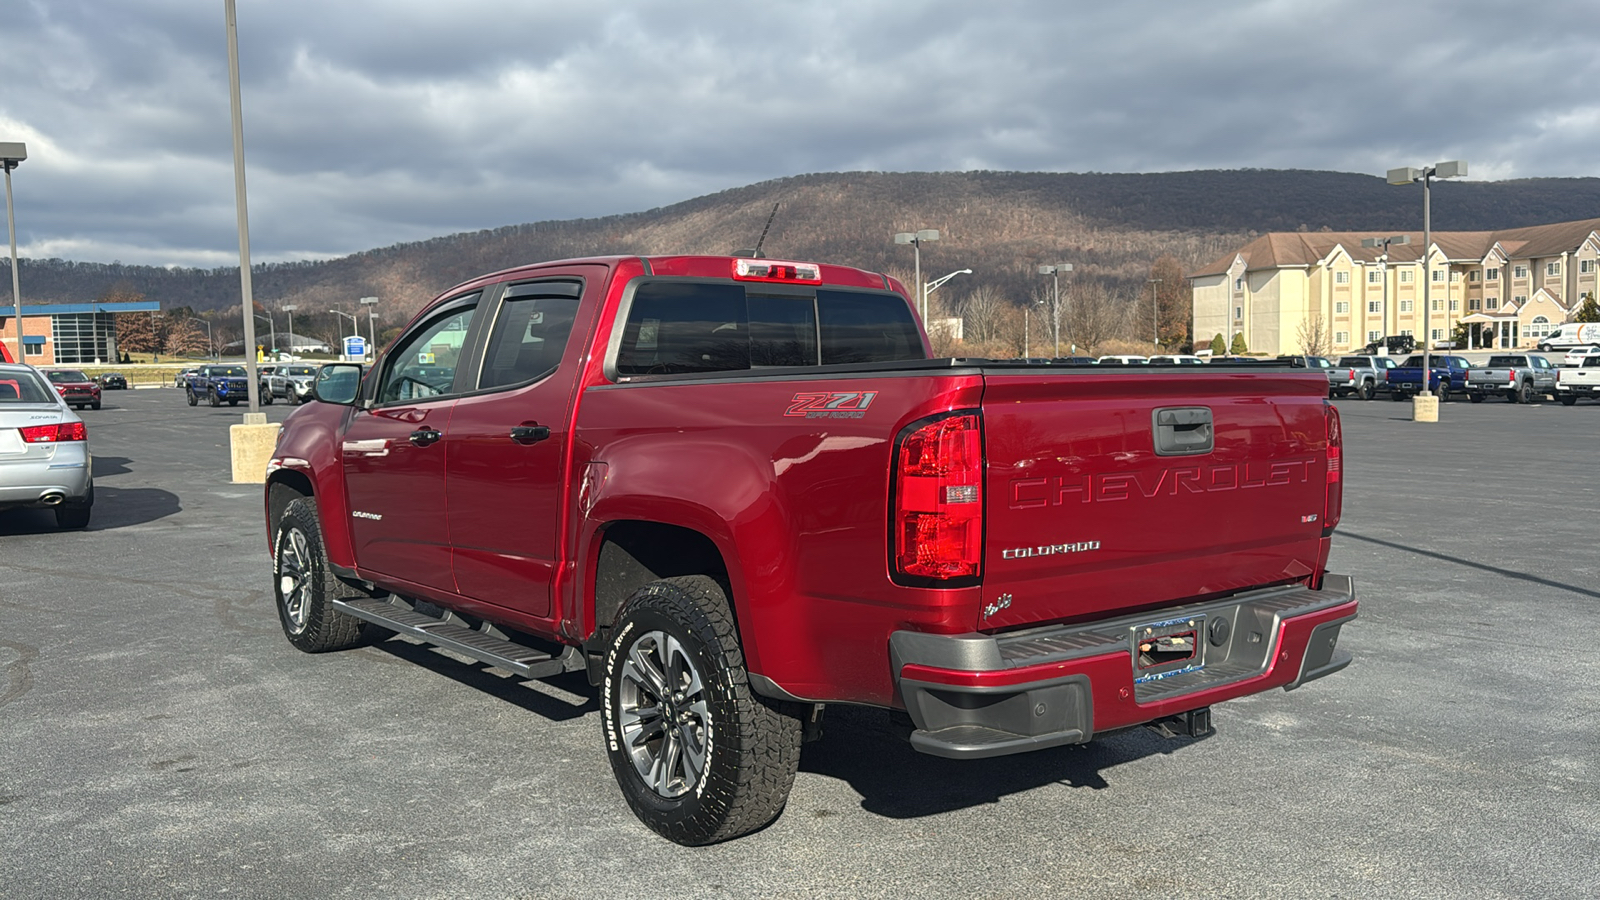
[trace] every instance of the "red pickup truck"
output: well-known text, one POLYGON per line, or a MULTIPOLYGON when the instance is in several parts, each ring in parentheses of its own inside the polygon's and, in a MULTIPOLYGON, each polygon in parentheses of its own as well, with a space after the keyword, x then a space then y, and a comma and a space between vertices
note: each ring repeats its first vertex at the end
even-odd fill
POLYGON ((448 291, 410 322, 368 376, 349 364, 321 368, 313 402, 287 419, 269 465, 265 504, 279 615, 290 642, 308 653, 340 649, 401 634, 532 679, 584 668, 601 695, 603 736, 623 795, 645 824, 680 844, 707 844, 761 828, 782 812, 804 739, 817 736, 827 703, 872 704, 909 721, 911 744, 929 754, 970 759, 1078 743, 1136 725, 1189 736, 1210 732, 1209 705, 1274 688, 1294 688, 1349 664, 1337 637, 1358 610, 1351 579, 1324 570, 1342 499, 1340 422, 1321 372, 1253 366, 1100 368, 970 359, 933 359, 903 285, 886 276, 843 266, 720 257, 597 258, 538 264, 485 276, 448 291))

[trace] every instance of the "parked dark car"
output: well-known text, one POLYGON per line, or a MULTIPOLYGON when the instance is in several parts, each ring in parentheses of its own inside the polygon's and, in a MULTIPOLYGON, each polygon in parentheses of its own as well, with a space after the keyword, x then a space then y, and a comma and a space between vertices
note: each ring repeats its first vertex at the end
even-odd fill
POLYGON ((119 373, 104 373, 96 378, 102 389, 108 390, 124 390, 128 388, 126 377, 119 373))
POLYGON ((1388 355, 1403 355, 1415 352, 1416 344, 1414 336, 1410 335, 1392 335, 1381 341, 1374 341, 1366 345, 1363 349, 1363 354, 1370 355, 1378 353, 1386 346, 1388 355))

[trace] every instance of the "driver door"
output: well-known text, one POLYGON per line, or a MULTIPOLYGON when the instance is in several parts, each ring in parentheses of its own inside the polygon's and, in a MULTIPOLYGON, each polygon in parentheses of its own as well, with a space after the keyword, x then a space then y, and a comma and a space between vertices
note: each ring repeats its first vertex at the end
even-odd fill
POLYGON ((355 409, 341 442, 341 462, 344 470, 352 539, 359 570, 388 585, 455 592, 445 501, 445 438, 457 399, 456 372, 469 351, 479 294, 472 294, 446 304, 398 340, 363 394, 373 398, 371 407, 355 409))

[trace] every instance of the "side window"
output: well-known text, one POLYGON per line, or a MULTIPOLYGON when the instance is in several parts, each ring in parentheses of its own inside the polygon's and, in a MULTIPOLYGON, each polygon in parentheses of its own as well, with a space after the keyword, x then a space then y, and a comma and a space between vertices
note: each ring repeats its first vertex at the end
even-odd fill
POLYGON ((387 358, 382 380, 376 391, 377 402, 384 403, 426 399, 450 392, 455 378, 455 373, 476 308, 477 294, 469 295, 471 306, 452 306, 450 311, 426 321, 399 340, 387 358))
POLYGON ((556 369, 565 351, 578 310, 581 285, 573 282, 554 282, 512 286, 508 288, 488 343, 478 387, 482 389, 518 384, 544 377, 556 369))

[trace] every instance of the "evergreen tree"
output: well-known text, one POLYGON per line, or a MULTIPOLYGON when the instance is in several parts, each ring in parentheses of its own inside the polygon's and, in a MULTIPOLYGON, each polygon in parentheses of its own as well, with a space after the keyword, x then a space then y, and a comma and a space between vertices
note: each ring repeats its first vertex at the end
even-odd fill
POLYGON ((1236 356, 1246 354, 1248 349, 1244 338, 1242 332, 1236 332, 1232 340, 1229 350, 1231 354, 1236 356))
POLYGON ((1213 356, 1222 356, 1227 354, 1227 344, 1221 333, 1216 333, 1210 343, 1210 349, 1213 356))
POLYGON ((1575 322, 1589 323, 1600 322, 1600 304, 1597 304, 1594 293, 1589 293, 1573 318, 1575 322))

